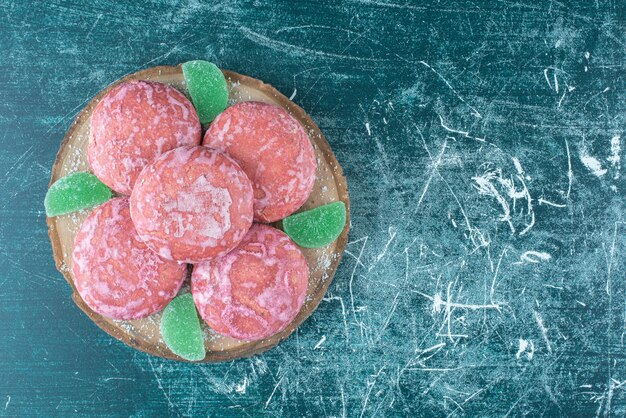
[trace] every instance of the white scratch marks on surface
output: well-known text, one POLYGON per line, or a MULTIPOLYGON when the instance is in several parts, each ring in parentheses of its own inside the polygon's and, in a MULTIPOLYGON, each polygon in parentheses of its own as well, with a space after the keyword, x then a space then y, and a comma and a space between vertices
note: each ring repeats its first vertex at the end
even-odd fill
POLYGON ((389 324, 396 310, 398 302, 398 299, 402 291, 398 291, 395 296, 392 302, 392 305, 389 313, 381 329, 378 334, 376 341, 377 344, 378 342, 382 336, 383 333, 389 324))
POLYGON ((494 297, 496 285, 496 282, 500 267, 502 260, 508 249, 508 247, 501 252, 498 262, 495 269, 490 290, 490 301, 492 305, 495 305, 494 301, 494 297))
MULTIPOLYGON (((531 230, 535 223, 535 214, 533 209, 532 200, 528 187, 526 186, 525 179, 530 179, 530 177, 526 174, 519 161, 516 157, 512 157, 515 166, 518 174, 517 176, 518 180, 522 183, 523 189, 520 194, 521 196, 526 198, 527 206, 527 211, 531 218, 530 222, 526 226, 520 233, 520 236, 524 235, 531 230)), ((514 193, 513 195, 514 199, 517 194, 513 186, 510 193, 514 193)))
POLYGON ((9 405, 11 400, 11 396, 9 395, 7 395, 7 400, 5 404, 5 410, 7 409, 9 405))
POLYGON ((556 71, 555 70, 553 74, 554 82, 554 88, 556 93, 559 93, 559 86, 558 79, 556 71))
POLYGON ((327 338, 324 334, 314 347, 313 350, 317 350, 318 349, 323 345, 327 338))
POLYGON ((535 310, 533 313, 534 314, 534 318, 540 330, 545 341, 547 346, 548 352, 552 353, 552 349, 550 341, 548 337, 548 331, 541 316, 538 311, 535 310))
POLYGON ((452 332, 452 314, 455 309, 475 310, 490 309, 501 311, 501 305, 496 303, 484 304, 471 304, 454 302, 452 298, 452 290, 453 282, 449 282, 446 293, 446 299, 444 300, 440 292, 437 293, 433 296, 414 290, 413 292, 418 294, 433 302, 432 311, 431 309, 433 315, 440 313, 443 309, 444 316, 441 328, 446 327, 448 332, 444 334, 437 333, 437 336, 442 337, 447 337, 452 343, 456 342, 455 338, 467 338, 468 336, 464 334, 457 334, 452 332))
POLYGON ((569 199, 572 187, 573 179, 573 172, 571 159, 571 155, 568 141, 565 139, 566 150, 567 154, 568 164, 568 188, 566 196, 567 199, 569 199))
POLYGON ((543 252, 534 251, 530 250, 532 251, 527 251, 522 254, 520 258, 523 262, 532 263, 539 263, 542 261, 548 261, 553 257, 549 253, 543 252))
POLYGON ((408 4, 398 4, 372 0, 356 0, 361 4, 367 4, 381 7, 386 8, 395 8, 403 10, 414 10, 423 11, 429 9, 426 7, 422 7, 414 5, 408 4))
POLYGON ((359 417, 360 418, 362 418, 366 410, 369 398, 373 388, 374 387, 379 376, 385 368, 387 366, 383 365, 376 374, 371 382, 368 379, 367 384, 368 390, 367 390, 362 409, 361 413, 359 417))
POLYGON ((438 173, 438 168, 441 163, 444 154, 446 150, 447 144, 447 139, 445 139, 436 160, 433 162, 431 158, 432 165, 430 169, 430 173, 421 193, 415 208, 413 212, 413 216, 417 214, 425 196, 430 186, 432 180, 435 174, 438 173))
POLYGON ((437 171, 439 178, 443 181, 447 188, 450 193, 457 204, 465 221, 466 226, 469 233, 469 237, 472 243, 475 247, 473 251, 480 249, 478 248, 489 247, 490 242, 482 233, 479 228, 473 226, 470 221, 465 210, 458 197, 446 179, 437 171))
POLYGON ((558 108, 560 108, 563 101, 566 95, 567 91, 565 90, 564 90, 562 95, 561 96, 561 97, 558 102, 557 107, 558 108))
POLYGON ((116 377, 110 377, 102 379, 103 382, 107 382, 113 380, 131 381, 135 381, 136 380, 132 378, 116 377))
POLYGON ((484 175, 471 177, 476 184, 476 188, 481 195, 493 196, 500 205, 503 211, 500 221, 507 222, 512 233, 517 232, 512 222, 510 207, 508 203, 495 187, 491 180, 496 180, 496 173, 487 171, 484 175))
POLYGON ((517 173, 516 178, 522 186, 521 190, 517 190, 515 183, 513 178, 508 178, 504 176, 501 168, 495 169, 487 169, 483 174, 472 177, 472 179, 475 183, 474 188, 478 190, 479 194, 494 197, 501 207, 503 212, 499 220, 508 224, 512 234, 516 233, 516 229, 513 223, 512 213, 520 215, 525 219, 530 218, 519 233, 520 236, 524 235, 530 231, 536 223, 535 214, 533 206, 533 200, 526 184, 526 180, 530 180, 530 176, 526 174, 520 162, 516 157, 511 157, 517 173), (525 199, 526 203, 526 210, 515 211, 517 199, 525 199), (501 193, 496 186, 503 188, 505 193, 501 193), (505 196, 512 200, 512 210, 511 206, 505 196))
POLYGON ((366 236, 350 243, 351 244, 357 243, 362 241, 363 243, 359 252, 358 258, 347 251, 345 253, 352 256, 356 260, 349 282, 349 291, 350 295, 351 309, 356 322, 356 314, 354 302, 353 283, 354 277, 359 264, 362 265, 361 260, 365 248, 369 237, 366 236))
POLYGON ((99 21, 100 21, 104 14, 103 13, 99 13, 95 21, 85 37, 85 39, 88 39, 97 25, 99 21))
POLYGON ((519 348, 516 354, 516 359, 517 357, 518 361, 525 352, 527 360, 532 360, 534 355, 534 344, 532 340, 527 340, 520 338, 519 341, 519 348), (529 346, 530 348, 527 353, 527 351, 526 351, 529 346))
POLYGON ((148 360, 152 371, 157 383, 158 387, 161 391, 166 399, 168 403, 168 406, 172 409, 174 409, 174 404, 173 404, 169 395, 165 390, 162 384, 162 381, 155 368, 153 364, 152 360, 148 355, 148 360))
POLYGON ((587 154, 583 151, 580 156, 581 162, 597 177, 601 177, 607 173, 607 169, 603 169, 601 162, 596 158, 587 154))
POLYGON ((600 92, 594 94, 587 100, 583 106, 583 110, 586 110, 587 105, 593 100, 597 98, 599 96, 609 91, 610 91, 610 87, 607 87, 600 92))
POLYGON ((563 93, 558 103, 557 108, 560 108, 563 101, 567 93, 571 93, 572 91, 576 90, 576 87, 568 85, 566 91, 564 88, 563 93))
POLYGON ((171 49, 160 55, 140 65, 140 68, 144 68, 153 63, 164 59, 168 57, 173 53, 178 51, 178 43, 171 48, 171 49))
POLYGON ((264 46, 274 50, 284 52, 289 49, 292 53, 297 53, 302 56, 317 55, 332 58, 350 60, 373 62, 380 62, 389 61, 388 59, 380 58, 359 57, 328 52, 321 51, 316 49, 307 48, 270 38, 252 30, 246 27, 240 27, 240 30, 246 38, 262 46, 264 46))
POLYGON ((448 132, 460 134, 467 138, 476 140, 477 141, 482 142, 486 142, 486 139, 483 137, 478 137, 470 135, 469 131, 464 131, 452 128, 447 125, 443 118, 439 113, 438 116, 440 120, 440 125, 448 132))
MULTIPOLYGON (((439 178, 446 186, 448 190, 457 204, 463 216, 469 235, 469 237, 475 247, 474 250, 484 247, 488 247, 489 243, 488 239, 486 239, 480 230, 472 225, 462 204, 458 197, 444 176, 437 169, 435 171, 439 178)), ((429 149, 425 139, 421 131, 418 126, 415 126, 416 129, 433 167, 438 167, 438 165, 435 161, 429 149)), ((436 160, 440 161, 439 156, 436 160)), ((440 157, 444 154, 440 153, 440 157)))
POLYGON ((270 395, 265 404, 264 409, 266 409, 271 401, 277 389, 282 382, 284 377, 283 375, 278 381, 274 387, 274 388, 270 395))
POLYGON ((367 270, 370 271, 383 259, 386 254, 391 243, 395 238, 397 233, 397 228, 391 225, 388 229, 389 238, 382 251, 378 254, 374 260, 370 265, 367 270))
MULTIPOLYGON (((3 185, 6 186, 10 180, 16 178, 13 174, 20 172, 21 167, 27 162, 29 161, 35 147, 33 144, 28 149, 17 158, 16 158, 14 163, 6 172, 3 177, 4 180, 3 185)), ((59 123, 57 122, 55 126, 59 123)))
POLYGON ((609 415, 611 411, 611 406, 613 395, 615 390, 620 388, 626 384, 626 380, 622 381, 621 382, 615 379, 611 379, 611 381, 609 385, 607 396, 607 404, 605 416, 609 415))
POLYGON ((365 125, 366 130, 368 134, 368 136, 371 136, 371 131, 369 122, 366 122, 365 125))
POLYGON ((621 150, 620 135, 616 135, 611 138, 611 155, 606 159, 611 163, 612 167, 616 169, 614 177, 616 179, 618 179, 620 175, 619 171, 621 167, 621 159, 620 154, 621 150))
POLYGON ((560 208, 564 208, 568 206, 564 204, 558 204, 547 200, 543 198, 539 198, 538 201, 539 205, 546 205, 560 208))
POLYGON ((512 160, 517 171, 519 175, 524 175, 524 171, 518 158, 514 156, 513 155, 512 160))
POLYGON ((553 89, 553 88, 550 82, 548 75, 548 68, 545 68, 543 72, 544 74, 545 79, 547 83, 551 90, 553 89))
POLYGON ((613 237, 610 250, 607 259, 607 273, 606 292, 608 296, 611 296, 611 290, 612 268, 614 259, 615 251, 615 247, 617 239, 617 232, 618 224, 623 222, 615 222, 614 227, 613 233, 613 237))
POLYGON ((348 328, 347 323, 347 317, 345 305, 342 298, 338 296, 330 296, 330 295, 322 300, 329 302, 333 300, 338 300, 340 303, 342 311, 343 322, 344 324, 344 329, 346 340, 349 340, 348 328))
POLYGON ((406 286, 408 282, 409 272, 409 262, 408 247, 406 247, 404 251, 405 259, 405 275, 404 280, 401 285, 400 290, 396 294, 392 302, 392 305, 389 313, 386 319, 377 336, 376 343, 380 340, 383 334, 390 322, 396 310, 398 303, 398 299, 402 292, 403 293, 406 286))
POLYGON ((437 71, 434 68, 424 61, 419 61, 419 63, 427 67, 439 77, 457 97, 462 102, 468 106, 472 111, 472 115, 480 119, 482 116, 478 111, 478 110, 465 101, 449 82, 446 78, 445 78, 437 71))
MULTIPOLYGON (((473 310, 486 309, 493 309, 500 310, 501 306, 498 304, 468 304, 452 302, 448 300, 443 299, 440 293, 437 293, 433 298, 433 312, 440 312, 443 306, 445 306, 445 310, 448 311, 452 308, 457 308, 473 310)), ((450 282, 448 288, 448 295, 451 286, 453 282, 450 282)))
POLYGON ((293 100, 296 96, 297 92, 297 88, 294 88, 294 90, 291 95, 290 94, 289 100, 293 100))
POLYGON ((239 384, 235 385, 235 392, 239 393, 240 394, 245 394, 247 389, 248 384, 248 380, 246 376, 245 375, 243 381, 239 384))
MULTIPOLYGON (((590 399, 595 402, 601 402, 597 410, 596 417, 598 417, 602 414, 604 416, 611 416, 611 409, 612 399, 614 395, 615 390, 620 388, 626 385, 626 380, 620 381, 612 377, 607 384, 607 389, 601 394, 596 394, 593 392, 583 392, 586 393, 591 393, 595 394, 590 399)), ((581 385, 580 388, 587 388, 589 389, 593 386, 589 385, 581 385)))
POLYGON ((420 355, 431 352, 435 350, 437 350, 446 346, 446 343, 442 342, 443 343, 439 343, 427 348, 423 349, 419 349, 419 348, 415 350, 416 353, 420 353, 420 355))

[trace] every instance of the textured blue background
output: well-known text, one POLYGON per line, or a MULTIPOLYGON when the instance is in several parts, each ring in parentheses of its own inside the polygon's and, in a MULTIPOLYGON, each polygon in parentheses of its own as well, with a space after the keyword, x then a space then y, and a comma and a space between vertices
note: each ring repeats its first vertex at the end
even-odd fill
POLYGON ((380 0, 308 2, 220 1, 95 1, 88 7, 83 0, 34 2, 0 0, 0 297, 0 415, 15 416, 263 416, 495 416, 626 415, 626 257, 625 170, 626 150, 626 8, 623 1, 430 1, 380 0), (70 301, 70 288, 54 268, 42 204, 55 154, 74 116, 96 93, 123 75, 159 64, 174 64, 198 57, 271 83, 310 113, 326 135, 347 175, 352 201, 353 223, 348 250, 325 299, 312 317, 287 341, 264 355, 219 365, 187 365, 153 358, 129 348, 100 331, 70 301))

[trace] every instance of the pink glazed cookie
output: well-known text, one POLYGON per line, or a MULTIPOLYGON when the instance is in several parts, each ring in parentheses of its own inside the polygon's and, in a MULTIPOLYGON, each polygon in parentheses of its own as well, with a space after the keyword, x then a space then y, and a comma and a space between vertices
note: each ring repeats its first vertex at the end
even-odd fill
POLYGON ((161 83, 144 81, 132 81, 118 85, 105 95, 95 108, 92 115, 88 151, 88 159, 93 172, 100 180, 118 193, 130 195, 137 177, 143 168, 163 153, 180 146, 189 145, 199 145, 201 138, 201 127, 195 108, 184 95, 172 87, 161 83))
POLYGON ((238 164, 225 154, 202 146, 177 148, 162 155, 153 163, 147 166, 139 176, 130 199, 131 216, 139 235, 147 246, 164 258, 181 262, 196 263, 225 254, 240 242, 252 224, 253 214, 253 193, 250 181, 238 164))
POLYGON ((251 101, 238 103, 228 108, 213 121, 204 136, 203 145, 225 152, 236 160, 251 180, 254 190, 254 217, 256 221, 268 223, 282 219, 291 214, 304 204, 312 190, 316 175, 316 161, 314 149, 304 128, 299 122, 280 107, 264 103, 251 101))
POLYGON ((131 220, 127 198, 115 198, 103 204, 90 214, 82 225, 75 239, 72 254, 72 272, 77 291, 88 306, 96 312, 107 317, 120 320, 131 320, 143 318, 163 309, 177 294, 186 276, 187 266, 163 259, 149 249, 139 238, 131 220))
POLYGON ((307 291, 309 270, 303 254, 288 236, 279 230, 265 225, 254 224, 238 247, 224 256, 195 266, 192 275, 192 292, 195 303, 201 316, 210 327, 220 334, 243 340, 254 341, 269 337, 283 330, 297 315, 304 303, 307 291))

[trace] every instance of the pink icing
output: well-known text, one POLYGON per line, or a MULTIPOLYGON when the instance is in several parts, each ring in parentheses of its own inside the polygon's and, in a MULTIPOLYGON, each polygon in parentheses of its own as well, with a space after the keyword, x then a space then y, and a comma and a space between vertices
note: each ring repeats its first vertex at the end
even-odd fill
POLYGON ((314 149, 303 126, 283 109, 277 106, 258 102, 243 102, 234 105, 227 109, 214 120, 204 136, 204 145, 223 151, 235 159, 250 178, 254 189, 254 218, 260 222, 271 222, 279 220, 296 211, 307 199, 312 189, 316 176, 316 162, 314 149))
POLYGON ((177 148, 162 155, 153 163, 147 166, 138 178, 130 199, 131 215, 140 236, 147 246, 165 258, 182 262, 195 263, 225 254, 239 243, 252 224, 253 196, 250 181, 238 165, 229 157, 217 151, 200 146, 177 148))
POLYGON ((304 303, 307 291, 309 270, 305 258, 299 249, 286 234, 274 228, 265 225, 255 224, 250 229, 239 246, 224 256, 195 266, 192 275, 192 291, 195 303, 204 321, 217 332, 237 339, 253 341, 263 339, 282 331, 297 315, 304 303))
POLYGON ((75 238, 72 254, 72 271, 76 288, 81 297, 90 308, 101 315, 120 320, 131 320, 145 317, 164 308, 170 300, 176 296, 186 276, 186 266, 163 259, 150 250, 140 240, 130 218, 128 198, 115 198, 103 204, 88 216, 75 238))
POLYGON ((98 103, 91 117, 91 123, 88 153, 89 164, 98 178, 118 193, 130 194, 137 177, 143 168, 161 154, 179 146, 199 144, 201 139, 201 126, 193 106, 185 96, 174 88, 161 83, 144 81, 131 81, 116 86, 98 103))

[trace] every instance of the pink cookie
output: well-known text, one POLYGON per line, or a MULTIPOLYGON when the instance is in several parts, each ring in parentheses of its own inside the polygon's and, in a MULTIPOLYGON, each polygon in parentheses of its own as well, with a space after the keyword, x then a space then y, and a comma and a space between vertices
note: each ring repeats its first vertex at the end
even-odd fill
POLYGON ((312 189, 316 175, 316 160, 315 153, 308 136, 302 125, 282 108, 277 106, 259 102, 242 102, 229 107, 212 122, 204 137, 204 145, 223 151, 235 159, 241 166, 251 180, 254 188, 254 219, 260 222, 273 222, 284 218, 294 212, 305 203, 312 189))
POLYGON ((174 148, 185 145, 198 145, 201 140, 201 126, 195 109, 183 94, 171 87, 161 83, 142 81, 133 81, 119 84, 103 97, 92 113, 88 154, 89 164, 97 177, 118 193, 129 195, 137 177, 143 168, 161 154, 174 148))
POLYGON ((256 223, 248 232, 239 246, 225 256, 195 266, 192 275, 192 291, 195 303, 201 316, 210 327, 221 334, 242 340, 254 341, 269 337, 285 329, 297 315, 303 305, 307 291, 309 270, 305 259, 300 250, 286 234, 274 228, 256 223))
POLYGON ((186 276, 187 266, 162 259, 141 242, 130 218, 128 198, 115 198, 103 204, 90 214, 82 225, 75 238, 72 254, 72 273, 77 291, 88 306, 96 312, 104 316, 120 320, 130 320, 143 318, 164 308, 177 294, 186 276))
POLYGON ((251 183, 241 168, 229 157, 217 151, 202 146, 177 148, 162 155, 153 163, 147 166, 139 176, 130 199, 131 215, 140 236, 147 246, 164 258, 181 262, 196 263, 225 254, 240 242, 252 224, 253 214, 253 195, 251 183))

